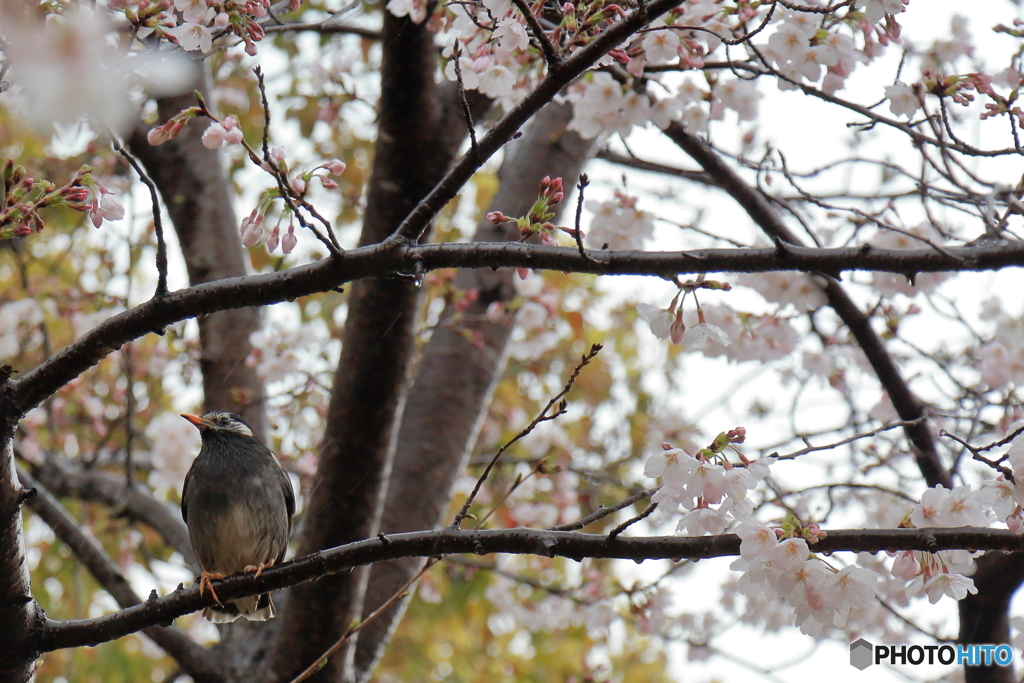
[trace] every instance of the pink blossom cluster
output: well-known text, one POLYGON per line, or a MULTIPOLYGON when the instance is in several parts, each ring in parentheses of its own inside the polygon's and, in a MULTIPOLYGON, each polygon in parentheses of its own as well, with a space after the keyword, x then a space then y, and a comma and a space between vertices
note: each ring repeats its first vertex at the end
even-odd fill
POLYGON ((0 200, 0 239, 29 236, 32 232, 41 232, 45 225, 40 211, 50 207, 63 206, 88 214, 93 225, 99 229, 104 220, 121 220, 125 214, 124 208, 116 197, 93 177, 91 167, 84 166, 69 183, 59 188, 49 181, 36 179, 28 175, 24 167, 15 165, 10 158, 3 167, 1 187, 5 189, 0 200))
POLYGON ((695 457, 678 448, 672 448, 665 443, 663 452, 650 456, 645 465, 644 476, 662 479, 663 485, 651 500, 671 512, 681 507, 686 511, 678 523, 676 531, 695 536, 722 534, 732 522, 747 520, 753 515, 753 504, 747 498, 747 492, 753 490, 761 480, 768 476, 776 458, 771 458, 749 461, 744 458, 742 465, 733 465, 724 454, 727 448, 736 448, 732 444, 743 442, 744 433, 741 428, 718 436, 711 448, 699 450, 695 457))
POLYGON ((1013 315, 1003 310, 997 297, 992 297, 983 302, 981 320, 995 323, 995 331, 990 340, 982 346, 979 353, 981 381, 990 389, 1001 390, 1020 386, 1024 386, 1024 322, 1019 315, 1013 315))
POLYGON ((588 242, 595 248, 601 249, 608 248, 614 250, 638 250, 644 248, 644 243, 654 237, 654 220, 652 214, 637 209, 637 198, 616 189, 614 200, 606 201, 588 200, 585 208, 594 213, 588 235, 588 242))
POLYGON ((780 538, 774 529, 751 518, 741 523, 735 531, 741 540, 740 557, 730 565, 733 570, 743 572, 738 584, 739 591, 750 597, 762 597, 770 601, 781 600, 789 604, 795 612, 795 624, 806 634, 816 636, 833 627, 842 628, 861 611, 875 609, 875 585, 878 579, 876 572, 853 564, 839 569, 811 553, 807 540, 801 537, 780 538))
MULTIPOLYGON (((199 51, 208 54, 213 48, 213 40, 224 32, 234 33, 244 42, 247 54, 254 55, 258 52, 255 43, 263 39, 265 31, 256 20, 267 15, 271 2, 267 0, 227 0, 223 2, 209 2, 201 0, 164 0, 141 2, 130 0, 116 0, 110 3, 112 9, 121 11, 136 30, 136 34, 141 40, 155 34, 179 45, 184 51, 199 51)), ((298 9, 298 0, 293 0, 288 7, 293 10, 298 9)))

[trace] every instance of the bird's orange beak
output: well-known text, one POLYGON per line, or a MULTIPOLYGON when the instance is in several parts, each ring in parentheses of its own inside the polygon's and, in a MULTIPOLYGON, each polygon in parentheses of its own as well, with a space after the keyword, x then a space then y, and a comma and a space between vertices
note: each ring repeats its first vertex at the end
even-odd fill
POLYGON ((212 428, 214 425, 208 421, 199 416, 188 414, 181 414, 181 418, 182 417, 187 420, 198 428, 212 428))

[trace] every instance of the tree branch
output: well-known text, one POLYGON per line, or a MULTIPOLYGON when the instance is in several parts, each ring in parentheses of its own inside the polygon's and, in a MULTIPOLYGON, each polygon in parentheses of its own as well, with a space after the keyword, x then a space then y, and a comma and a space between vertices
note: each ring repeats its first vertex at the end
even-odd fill
MULTIPOLYGON (((280 272, 225 279, 173 292, 158 301, 150 301, 110 318, 11 385, 11 407, 22 415, 125 343, 185 319, 231 308, 266 305, 332 289, 357 279, 426 272, 444 268, 492 268, 517 267, 609 275, 646 275, 662 277, 710 272, 766 272, 785 270, 836 273, 858 270, 903 273, 994 270, 1024 264, 1024 243, 1010 242, 990 246, 945 248, 949 255, 928 249, 902 251, 865 248, 818 249, 790 246, 781 254, 775 249, 711 249, 682 252, 603 252, 598 261, 582 258, 576 248, 513 243, 375 245, 347 251, 341 259, 330 259, 280 272)), ((900 415, 906 421, 919 417, 900 415)))
MULTIPOLYGON (((490 403, 491 395, 504 367, 506 346, 513 327, 510 313, 497 320, 488 319, 486 312, 493 303, 507 304, 515 295, 512 269, 459 271, 453 284, 461 292, 476 291, 477 297, 460 315, 450 303, 440 318, 451 323, 436 327, 422 351, 403 412, 380 530, 388 534, 438 527, 450 506, 452 489, 472 451, 490 403)), ((489 208, 515 215, 525 214, 536 200, 539 181, 546 175, 561 177, 569 184, 578 176, 594 143, 566 129, 572 115, 571 105, 551 103, 534 118, 523 138, 510 144, 498 174, 499 186, 489 208)), ((402 600, 366 628, 358 637, 355 663, 358 680, 369 675, 408 601, 402 600)), ((408 559, 374 564, 368 584, 364 616, 396 592, 418 569, 418 560, 408 559)), ((477 226, 473 241, 518 240, 518 230, 496 226, 484 217, 477 226)))
POLYGON ((33 468, 32 475, 59 498, 70 497, 99 502, 108 507, 115 516, 123 516, 132 521, 144 523, 156 530, 171 547, 182 555, 186 563, 193 572, 199 571, 186 527, 176 506, 159 501, 138 484, 126 485, 123 477, 107 472, 83 469, 72 464, 64 457, 54 455, 44 467, 33 468))
POLYGON ((585 46, 553 68, 549 64, 548 73, 535 88, 490 129, 479 141, 476 151, 464 155, 404 221, 389 240, 391 244, 418 240, 430 222, 470 179, 479 167, 511 139, 528 120, 555 97, 562 89, 592 66, 603 56, 643 26, 678 4, 677 0, 655 0, 649 4, 644 3, 607 29, 585 46))
MULTIPOLYGON (((739 553, 740 539, 734 534, 700 537, 664 536, 609 539, 607 535, 519 528, 495 530, 461 530, 448 527, 439 530, 415 532, 369 539, 302 557, 264 571, 261 575, 236 575, 213 584, 222 601, 232 601, 245 597, 279 589, 366 564, 405 557, 433 557, 455 554, 485 555, 495 553, 564 557, 578 561, 588 558, 616 558, 637 561, 664 559, 678 560, 734 556, 739 553)), ((154 625, 170 623, 173 619, 214 604, 211 595, 201 596, 198 585, 97 618, 69 621, 46 620, 31 646, 39 653, 63 648, 98 645, 154 625)), ((917 551, 932 552, 955 549, 1014 551, 1024 550, 1024 538, 1006 529, 958 528, 829 530, 828 535, 810 548, 816 553, 917 551)))

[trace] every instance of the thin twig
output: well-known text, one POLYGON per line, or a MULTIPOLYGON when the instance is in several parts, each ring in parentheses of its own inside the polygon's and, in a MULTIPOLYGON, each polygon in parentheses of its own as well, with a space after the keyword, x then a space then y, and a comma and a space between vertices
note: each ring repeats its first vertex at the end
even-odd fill
POLYGON ((458 87, 460 103, 461 103, 471 144, 471 149, 474 159, 479 159, 479 151, 471 109, 467 99, 462 74, 460 62, 461 54, 461 43, 456 39, 453 53, 454 67, 458 87))
POLYGON ((461 524, 469 515, 469 510, 484 483, 495 465, 500 458, 512 445, 532 432, 540 423, 555 419, 566 412, 567 404, 564 398, 572 388, 582 369, 590 363, 603 347, 599 344, 594 344, 588 352, 575 367, 573 372, 563 389, 547 403, 544 408, 531 423, 498 450, 478 479, 472 491, 451 526, 458 529, 461 524), (548 412, 558 403, 557 412, 549 415, 548 412))
POLYGON ((998 460, 992 460, 982 455, 980 451, 958 436, 945 430, 940 430, 939 435, 950 438, 961 444, 965 448, 971 452, 973 459, 986 465, 998 471, 1011 481, 1015 481, 1013 472, 1008 468, 1001 464, 1006 458, 1005 456, 998 460))
POLYGON ((365 626, 373 621, 397 602, 405 597, 409 588, 417 581, 431 568, 439 562, 439 558, 429 558, 423 567, 390 598, 376 610, 356 625, 351 627, 326 651, 312 664, 289 683, 300 683, 308 678, 321 669, 327 662, 342 646, 349 638, 357 633, 365 626))
POLYGON ((263 150, 263 160, 259 158, 245 140, 241 142, 247 150, 253 163, 261 167, 269 167, 278 185, 279 194, 301 226, 311 231, 326 248, 331 255, 338 255, 341 251, 340 245, 329 223, 313 211, 311 206, 301 197, 297 198, 303 208, 311 211, 323 223, 327 234, 326 238, 311 222, 307 221, 293 201, 288 180, 277 164, 271 158, 269 152, 269 132, 271 121, 271 116, 262 69, 258 65, 254 70, 257 80, 264 112, 264 126, 262 146, 263 150))
POLYGON ((557 49, 551 42, 548 36, 541 25, 538 19, 525 0, 512 0, 513 4, 518 8, 523 15, 531 31, 538 42, 544 55, 547 66, 548 73, 550 73, 560 65, 562 60, 558 53, 557 49))
POLYGON ((575 531, 583 528, 639 501, 649 498, 662 487, 656 487, 641 491, 620 502, 610 506, 602 507, 596 511, 574 522, 558 526, 552 527, 547 530, 554 531, 575 531))
POLYGON ((135 157, 129 152, 115 135, 110 133, 113 147, 131 166, 139 176, 141 181, 149 188, 152 205, 153 220, 157 243, 156 263, 158 274, 158 280, 155 292, 154 298, 163 298, 167 293, 167 275, 168 267, 167 254, 158 195, 156 187, 154 183, 145 172, 135 157))
POLYGON ((614 540, 624 531, 632 525, 646 518, 655 512, 658 507, 658 503, 655 502, 650 504, 642 513, 627 520, 614 528, 608 535, 608 541, 614 540))
POLYGON ((891 422, 871 431, 857 434, 837 442, 821 446, 809 446, 801 450, 788 454, 779 456, 776 454, 772 454, 780 460, 786 460, 793 459, 802 455, 813 452, 834 449, 861 439, 871 437, 883 432, 898 428, 919 424, 927 418, 922 417, 912 420, 891 422))
POLYGON ((588 255, 583 244, 581 228, 581 220, 584 201, 584 194, 585 188, 589 186, 589 178, 586 173, 582 173, 579 177, 579 181, 577 185, 578 195, 574 227, 575 227, 574 237, 581 257, 592 262, 596 262, 596 260, 588 255))

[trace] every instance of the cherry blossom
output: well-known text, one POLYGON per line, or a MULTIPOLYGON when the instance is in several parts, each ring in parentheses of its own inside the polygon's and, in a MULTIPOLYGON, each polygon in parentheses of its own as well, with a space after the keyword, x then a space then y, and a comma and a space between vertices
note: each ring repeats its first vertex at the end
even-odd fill
POLYGON ((614 250, 639 249, 643 247, 645 241, 653 237, 654 229, 653 216, 636 208, 636 199, 617 191, 615 201, 600 201, 588 200, 585 207, 594 213, 587 235, 588 242, 598 248, 607 247, 614 250))
POLYGON ((911 117, 920 107, 920 101, 912 86, 899 81, 894 84, 885 87, 885 96, 890 102, 889 108, 893 115, 911 117))
MULTIPOLYGON (((670 29, 655 30, 646 34, 642 42, 647 62, 659 63, 672 61, 678 57, 678 52, 681 41, 674 31, 670 29)), ((664 19, 661 18, 650 25, 653 30, 666 25, 664 19)))
POLYGON ((194 51, 198 50, 204 53, 210 52, 212 48, 212 34, 208 27, 203 24, 191 22, 186 22, 174 28, 166 30, 166 33, 174 38, 184 51, 194 51))
POLYGON ((525 50, 529 45, 529 37, 526 31, 526 28, 517 17, 509 17, 500 21, 493 33, 493 37, 501 48, 508 50, 525 50))

